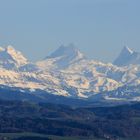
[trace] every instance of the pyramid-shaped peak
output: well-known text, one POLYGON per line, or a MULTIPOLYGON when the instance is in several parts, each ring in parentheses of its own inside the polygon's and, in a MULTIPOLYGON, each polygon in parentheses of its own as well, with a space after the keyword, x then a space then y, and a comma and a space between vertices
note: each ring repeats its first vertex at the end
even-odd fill
POLYGON ((75 63, 77 63, 81 61, 86 59, 85 55, 79 51, 80 50, 76 48, 73 44, 70 44, 66 46, 62 45, 55 51, 44 59, 40 64, 44 67, 45 66, 46 68, 46 62, 49 62, 49 64, 53 65, 51 66, 59 69, 63 69, 68 67, 75 63))
POLYGON ((139 63, 139 59, 140 53, 136 52, 132 50, 126 46, 122 49, 122 50, 118 57, 117 58, 114 62, 115 65, 120 66, 125 66, 131 64, 138 64, 139 63))
POLYGON ((48 57, 51 58, 52 58, 64 56, 74 56, 72 55, 77 56, 83 57, 84 55, 79 51, 80 50, 76 48, 74 44, 70 44, 66 46, 62 45, 48 57))
POLYGON ((122 51, 123 53, 127 53, 132 54, 133 52, 134 51, 127 46, 124 46, 123 50, 122 51))

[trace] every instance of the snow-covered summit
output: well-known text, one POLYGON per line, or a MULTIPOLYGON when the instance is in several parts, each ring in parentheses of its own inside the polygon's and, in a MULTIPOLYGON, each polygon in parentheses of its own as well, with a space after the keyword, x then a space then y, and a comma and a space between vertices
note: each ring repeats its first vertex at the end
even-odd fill
POLYGON ((84 57, 84 55, 73 45, 75 44, 70 44, 67 46, 61 45, 60 47, 49 56, 46 57, 46 59, 50 58, 63 57, 63 56, 66 57, 70 57, 70 55, 73 59, 74 58, 78 57, 80 59, 84 57))
POLYGON ((45 58, 44 60, 39 62, 38 65, 44 67, 44 68, 48 66, 49 65, 50 67, 54 67, 59 69, 63 69, 68 67, 72 64, 80 61, 86 58, 85 55, 80 52, 73 44, 69 44, 68 46, 63 46, 63 45, 61 46, 55 51, 50 55, 45 58))
POLYGON ((0 67, 7 68, 5 69, 10 69, 17 68, 24 65, 28 63, 28 61, 22 54, 22 53, 16 50, 11 46, 7 46, 9 47, 3 48, 1 46, 0 51, 0 67))
POLYGON ((132 54, 134 51, 127 46, 124 46, 123 51, 122 49, 122 53, 127 54, 125 53, 132 54))
POLYGON ((134 65, 132 64, 136 65, 134 64, 140 64, 140 53, 138 52, 136 52, 127 47, 124 47, 119 55, 116 60, 115 60, 113 64, 119 66, 127 66, 131 64, 134 65))

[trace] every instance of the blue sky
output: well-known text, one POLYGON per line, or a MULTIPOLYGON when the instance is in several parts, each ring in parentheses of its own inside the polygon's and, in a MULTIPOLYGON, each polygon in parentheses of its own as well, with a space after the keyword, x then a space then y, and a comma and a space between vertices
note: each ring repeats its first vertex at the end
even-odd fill
POLYGON ((9 44, 13 45, 17 49, 23 52, 29 59, 34 61, 41 59, 57 48, 62 44, 66 45, 70 43, 73 43, 83 52, 90 58, 107 62, 111 62, 118 54, 124 45, 129 45, 127 46, 137 51, 140 51, 140 7, 140 0, 0 0, 0 45, 5 46, 9 44))

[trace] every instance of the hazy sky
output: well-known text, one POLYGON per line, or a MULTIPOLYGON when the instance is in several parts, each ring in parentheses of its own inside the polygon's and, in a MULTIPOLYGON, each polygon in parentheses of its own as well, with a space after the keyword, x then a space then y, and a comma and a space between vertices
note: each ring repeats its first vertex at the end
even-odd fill
POLYGON ((70 43, 74 43, 81 51, 91 58, 104 61, 112 61, 118 54, 124 45, 127 45, 131 48, 140 51, 140 0, 0 0, 0 45, 5 46, 9 44, 13 45, 17 49, 21 51, 31 60, 36 60, 41 59, 57 48, 62 44, 66 45, 70 43))

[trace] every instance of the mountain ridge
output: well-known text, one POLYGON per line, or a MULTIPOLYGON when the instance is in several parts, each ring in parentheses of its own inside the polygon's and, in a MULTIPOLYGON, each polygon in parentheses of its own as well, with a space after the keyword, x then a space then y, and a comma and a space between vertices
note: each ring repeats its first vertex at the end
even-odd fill
MULTIPOLYGON (((4 60, 1 54, 0 59, 0 84, 5 85, 11 87, 16 87, 24 89, 28 88, 33 92, 39 89, 46 91, 46 93, 62 96, 76 98, 84 98, 89 99, 95 96, 104 92, 108 92, 116 90, 120 87, 125 86, 136 86, 140 84, 140 66, 136 65, 120 66, 115 65, 110 63, 105 63, 98 61, 96 61, 89 59, 82 53, 71 44, 67 46, 62 46, 53 53, 41 61, 34 63, 28 61, 28 59, 23 56, 21 52, 17 51, 12 47, 8 47, 7 49, 1 48, 0 51, 6 55, 4 60), (10 64, 14 64, 12 68, 4 65, 4 64, 10 64), (10 54, 10 58, 6 56, 10 54), (7 63, 6 59, 10 60, 7 63), (19 59, 15 62, 14 59, 19 59)), ((138 54, 127 47, 124 47, 122 53, 122 54, 128 56, 134 55, 138 54)), ((124 98, 126 97, 124 93, 124 98)), ((113 96, 116 98, 116 95, 113 96)), ((105 98, 108 99, 110 98, 105 98)))

